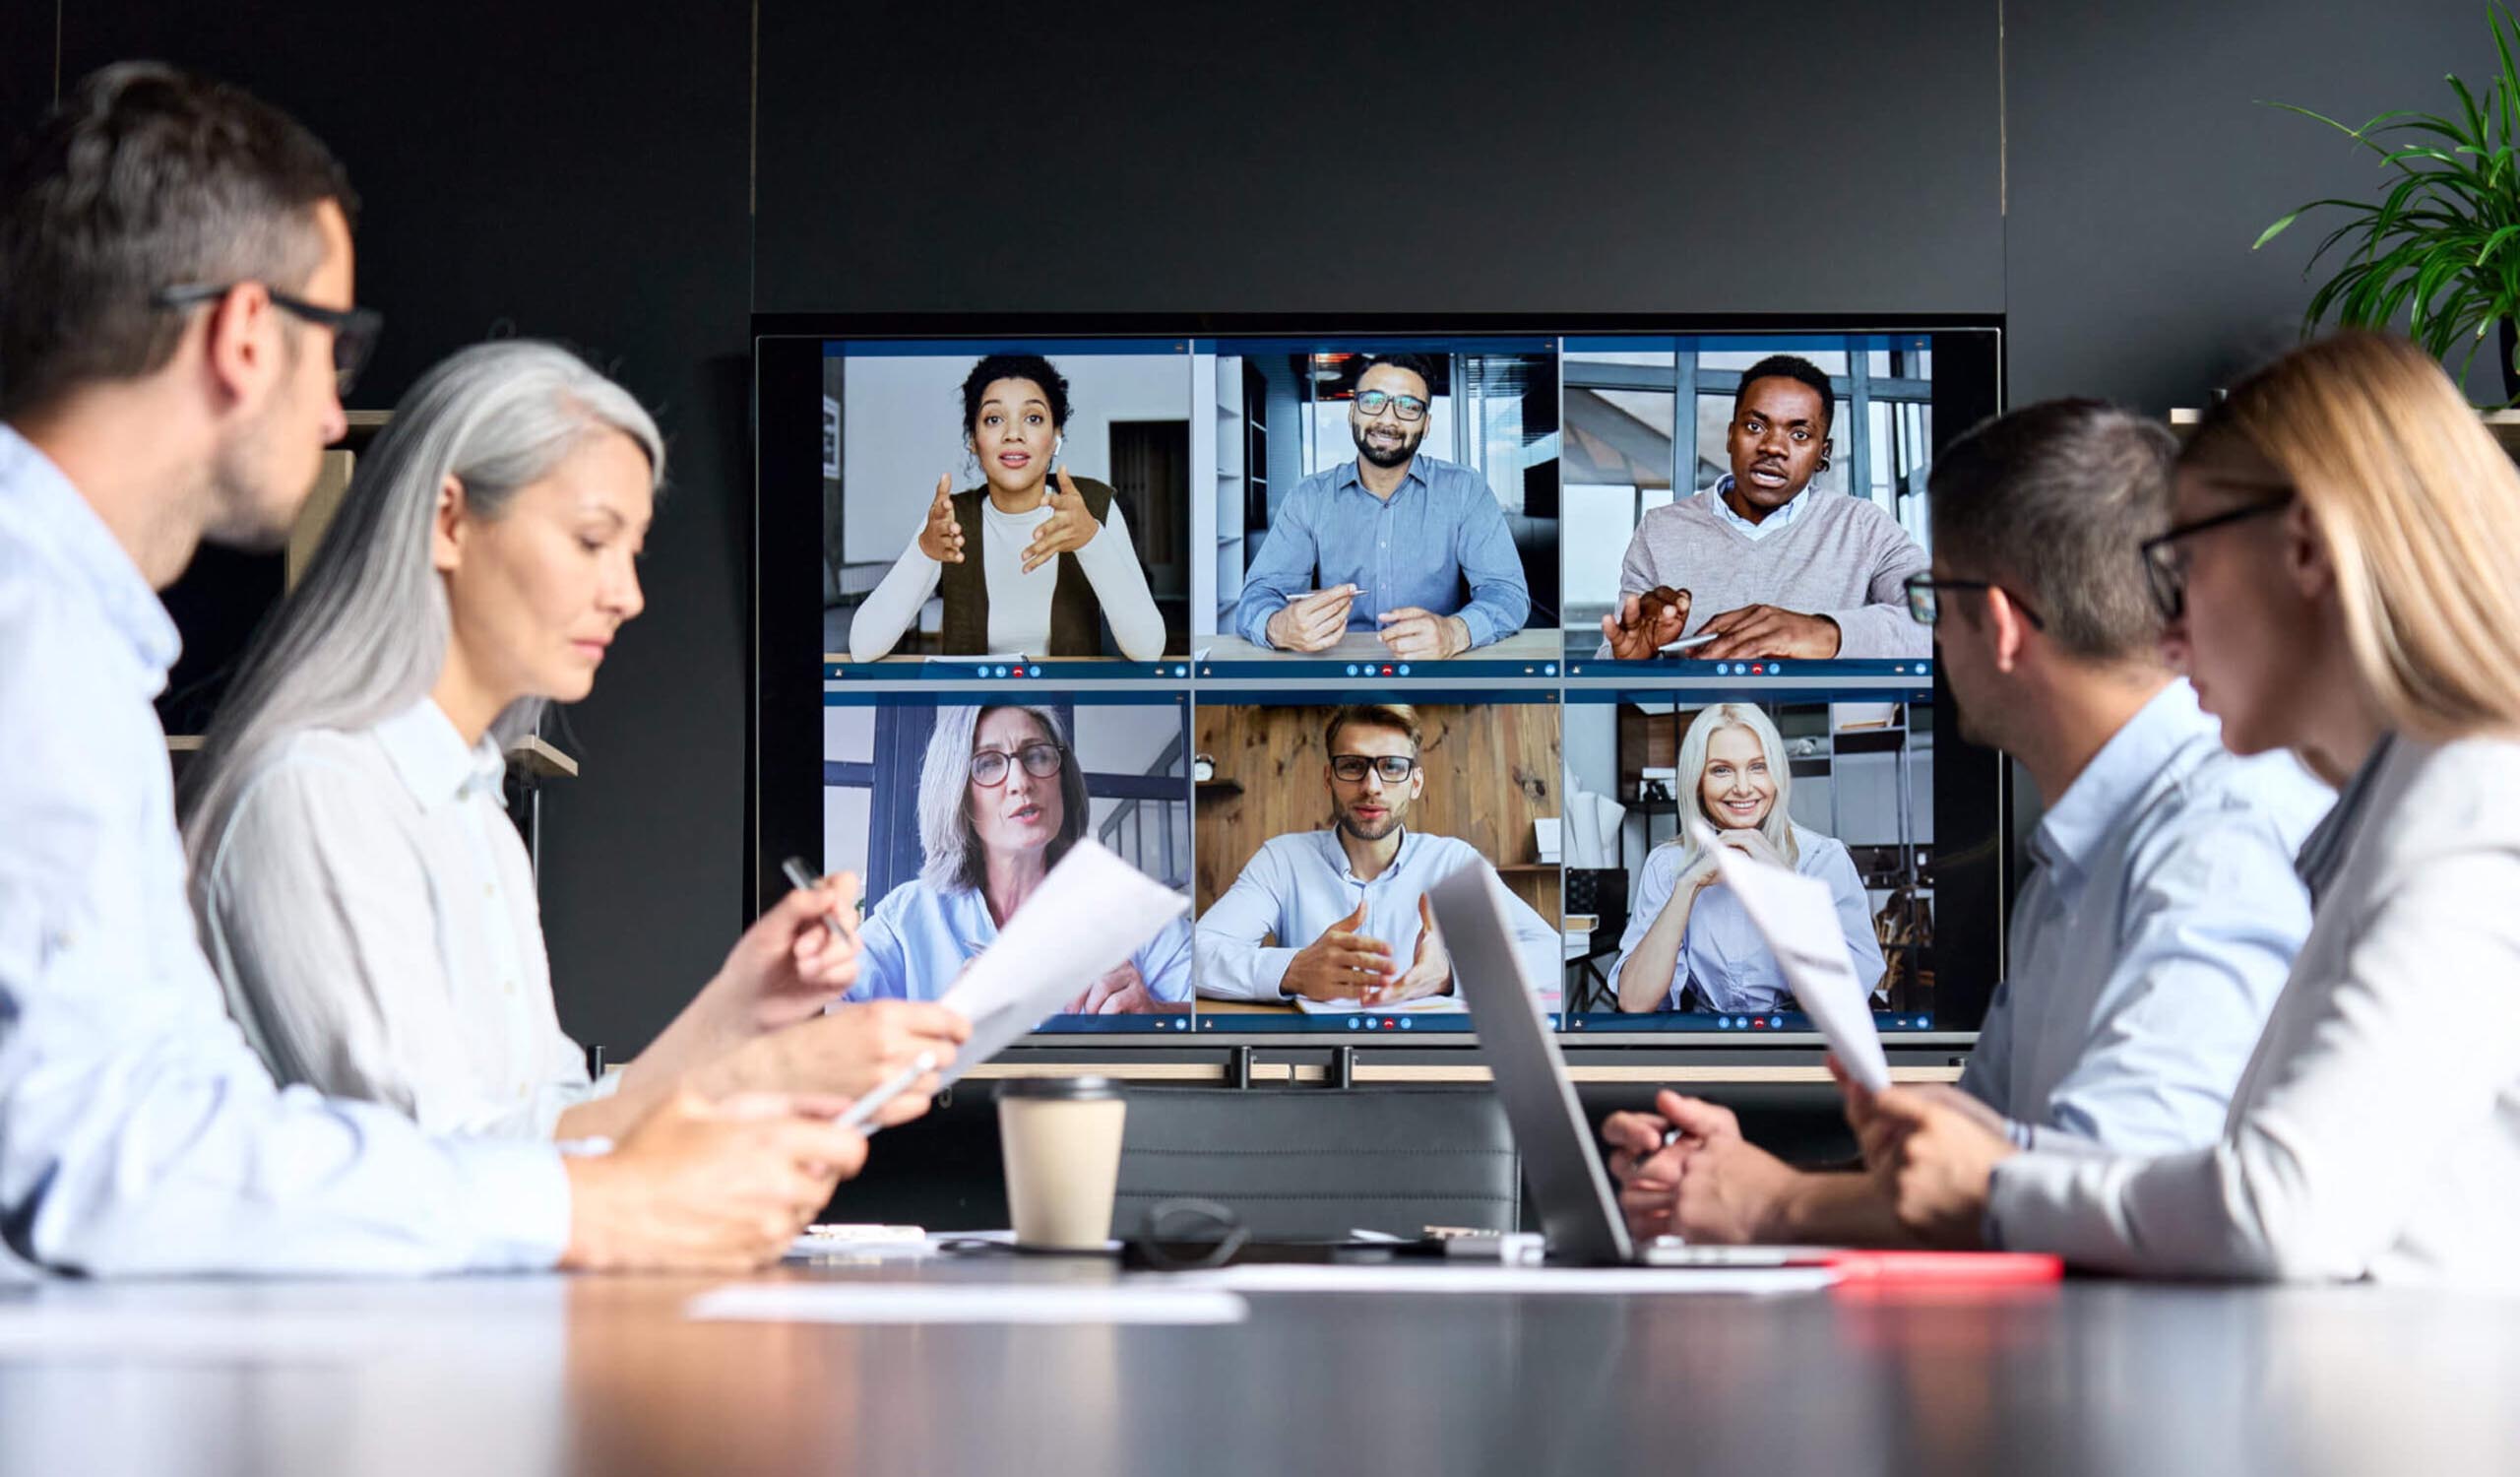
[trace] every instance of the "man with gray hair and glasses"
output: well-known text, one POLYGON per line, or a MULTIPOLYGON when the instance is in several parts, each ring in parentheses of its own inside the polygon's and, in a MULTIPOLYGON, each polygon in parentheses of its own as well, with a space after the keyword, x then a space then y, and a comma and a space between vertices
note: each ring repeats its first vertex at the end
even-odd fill
MULTIPOLYGON (((2035 867, 2012 912, 2008 966, 1952 1100, 2022 1147, 2162 1154, 2208 1144, 2221 1133, 2230 1098, 2309 926, 2308 900, 2293 859, 2333 799, 2289 753, 2238 759, 2159 650, 2162 622, 2137 546, 2167 521, 2175 445, 2166 428, 2095 400, 2041 403, 1978 426, 1942 455, 1931 473, 1934 564, 1907 584, 1912 616, 1931 628, 1963 737, 2012 753, 2048 806, 2028 849, 2035 867)), ((1745 1141, 1731 1111, 1666 1090, 1653 1114, 1615 1114, 1605 1126, 1630 1226, 1641 1235, 1678 1234, 1692 1241, 1896 1243, 1908 1238, 1866 1175, 1798 1172, 1745 1141)))
POLYGON ((341 401, 378 324, 352 301, 351 193, 340 164, 303 127, 239 90, 154 63, 100 70, 72 89, 0 179, 0 1278, 37 1266, 93 1274, 414 1273, 476 1269, 748 1266, 776 1258, 864 1154, 863 1139, 828 1121, 838 1103, 763 1097, 713 1104, 683 1090, 627 1130, 608 1152, 564 1153, 549 1143, 432 1137, 391 1108, 278 1087, 225 1013, 188 905, 164 737, 150 706, 177 653, 178 633, 155 593, 176 580, 203 540, 255 549, 278 546, 346 420, 341 401))

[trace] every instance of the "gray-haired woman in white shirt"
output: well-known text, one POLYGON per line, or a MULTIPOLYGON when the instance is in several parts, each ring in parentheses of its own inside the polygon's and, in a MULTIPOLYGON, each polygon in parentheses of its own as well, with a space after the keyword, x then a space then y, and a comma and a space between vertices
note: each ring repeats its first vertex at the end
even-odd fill
POLYGON ((2170 628, 2166 640, 2236 752, 2291 748, 2343 793, 2300 860, 2313 899, 2313 928, 2236 1090, 2219 1143, 2161 1159, 2015 1151, 2004 1138, 1930 1096, 1897 1088, 1870 1099, 1850 1089, 1850 1118, 1908 1227, 1938 1243, 2057 1252, 2080 1265, 2163 1275, 2520 1287, 2509 1240, 2520 1215, 2520 477, 2436 362, 2401 338, 2349 332, 2295 351, 2236 387, 2192 437, 2179 467, 2174 527, 2143 547, 2170 628))
MULTIPOLYGON (((968 1028, 941 1006, 897 1001, 822 1013, 855 980, 855 941, 830 937, 825 915, 854 916, 856 881, 844 873, 790 893, 739 938, 720 970, 648 1050, 598 1084, 556 1019, 532 874, 501 803, 502 743, 533 729, 544 703, 585 697, 616 632, 644 607, 636 566, 663 471, 662 437, 636 399, 555 346, 512 341, 463 350, 419 380, 366 459, 304 577, 251 652, 187 781, 182 805, 194 903, 234 1017, 281 1080, 399 1106, 432 1130, 513 1136, 608 1137, 683 1084, 713 1097, 749 1088, 861 1093, 927 1050, 945 1060, 968 1028)), ((923 1093, 897 1096, 888 1123, 924 1111, 923 1093)))

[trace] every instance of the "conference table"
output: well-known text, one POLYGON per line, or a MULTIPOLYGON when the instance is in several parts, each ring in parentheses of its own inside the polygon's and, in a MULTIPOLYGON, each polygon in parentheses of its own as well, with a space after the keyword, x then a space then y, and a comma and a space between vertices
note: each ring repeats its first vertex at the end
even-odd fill
POLYGON ((1010 1297, 1037 1285, 1100 1284, 1120 1275, 1102 1261, 991 1257, 782 1266, 757 1278, 525 1276, 409 1281, 48 1283, 0 1289, 0 1473, 544 1473, 570 1472, 1155 1474, 1747 1472, 2510 1473, 2520 1464, 2520 1305, 2490 1298, 2355 1288, 2265 1290, 2084 1280, 2025 1289, 1835 1290, 1773 1296, 1249 1293, 1246 1321, 1214 1325, 850 1325, 689 1320, 690 1300, 733 1281, 975 1283, 1010 1297))

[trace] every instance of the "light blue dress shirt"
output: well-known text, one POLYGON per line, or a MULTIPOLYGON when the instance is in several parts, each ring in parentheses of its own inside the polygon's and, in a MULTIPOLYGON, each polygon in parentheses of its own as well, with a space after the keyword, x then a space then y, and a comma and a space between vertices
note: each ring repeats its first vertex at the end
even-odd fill
MULTIPOLYGON (((1390 944, 1395 964, 1405 970, 1415 954, 1421 926, 1419 901, 1429 887, 1464 867, 1489 867, 1486 859, 1465 841, 1404 830, 1392 862, 1369 882, 1356 876, 1335 830, 1291 833, 1267 840, 1230 886, 1198 921, 1199 993, 1217 998, 1279 1002, 1286 998, 1281 983, 1293 956, 1364 903, 1363 935, 1390 944)), ((1507 893, 1505 914, 1528 981, 1537 995, 1554 1001, 1562 974, 1562 934, 1528 904, 1507 893)))
POLYGON ((1736 485, 1736 479, 1728 472, 1700 495, 1708 499, 1722 520, 1751 541, 1756 542, 1795 523, 1816 493, 1809 484, 1782 506, 1770 512, 1763 521, 1753 522, 1734 511, 1725 495, 1736 485))
MULTIPOLYGON (((1792 994, 1783 971, 1732 889, 1719 884, 1700 893, 1690 912, 1673 976, 1661 1009, 1681 1010, 1683 990, 1692 984, 1717 1013, 1757 1013, 1793 1007, 1792 994)), ((1883 975, 1884 962, 1871 920, 1868 897, 1847 847, 1836 839, 1796 824, 1796 873, 1827 883, 1857 979, 1869 991, 1883 975)), ((1618 960, 1609 973, 1606 984, 1614 996, 1627 959, 1671 898, 1688 847, 1667 843, 1654 849, 1638 878, 1618 960)))
POLYGON ((2241 759, 2222 747, 2218 722, 2200 710, 2191 687, 2182 679, 2164 688, 2111 738, 2044 816, 2028 849, 2036 868, 2013 907, 2008 979, 1997 988, 1959 1086, 2013 1122, 2015 1142, 2044 1149, 2103 1146, 2113 1152, 2152 1155, 2193 1149, 2221 1137, 2230 1101, 2311 923, 2308 896, 2295 869, 2295 856, 2334 800, 2288 752, 2241 759))
MULTIPOLYGON (((877 904, 860 929, 859 978, 846 996, 851 1000, 894 999, 935 1000, 950 991, 967 961, 996 942, 999 932, 983 893, 976 889, 936 890, 918 878, 895 886, 877 904)), ((1168 1002, 1188 1001, 1192 995, 1192 939, 1187 919, 1175 917, 1131 958, 1154 997, 1168 1002)))
POLYGON ((1529 613, 1530 597, 1523 567, 1495 493, 1476 471, 1421 454, 1414 457, 1400 486, 1385 500, 1364 488, 1354 459, 1301 480, 1279 511, 1247 572, 1235 618, 1236 632, 1255 644, 1267 646, 1266 622, 1293 598, 1314 590, 1352 583, 1362 591, 1349 609, 1350 629, 1377 630, 1380 612, 1412 607, 1464 619, 1474 649, 1520 631, 1529 613))
POLYGON ((131 559, 61 471, 14 430, 0 425, 0 1257, 97 1274, 266 1273, 401 1273, 550 1267, 565 1248, 570 1220, 566 1174, 552 1144, 432 1138, 393 1109, 278 1088, 222 1008, 221 989, 196 941, 163 735, 151 705, 179 650, 176 628, 131 559))

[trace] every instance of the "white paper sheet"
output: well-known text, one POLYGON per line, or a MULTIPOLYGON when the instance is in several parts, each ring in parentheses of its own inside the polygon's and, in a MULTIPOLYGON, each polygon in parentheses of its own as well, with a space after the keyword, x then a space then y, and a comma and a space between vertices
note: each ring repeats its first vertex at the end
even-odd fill
POLYGON ((1303 1014, 1458 1014, 1466 1012, 1466 1005, 1458 995, 1438 995, 1414 997, 1404 1001, 1368 1004, 1354 998, 1320 1000, 1302 996, 1295 997, 1294 1003, 1303 1014))
POLYGON ((1180 1285, 1168 1279, 1133 1279, 1097 1285, 909 1282, 752 1283, 729 1285, 694 1299, 684 1310, 689 1319, 867 1324, 939 1323, 993 1324, 1219 1324, 1240 1322, 1249 1315, 1245 1300, 1226 1289, 1180 1285))
POLYGON ((975 1031, 941 1078, 948 1085, 1008 1047, 1104 974, 1127 960, 1169 921, 1187 909, 1189 900, 1145 876, 1096 841, 1086 837, 1076 843, 941 1001, 972 1020, 975 1031))
POLYGON ((1566 1295, 1780 1295, 1822 1290, 1838 1281, 1839 1273, 1828 1267, 1555 1268, 1462 1265, 1256 1263, 1173 1276, 1175 1284, 1241 1293, 1353 1293, 1566 1295))
POLYGON ((1686 822, 1692 840, 1713 853, 1723 884, 1731 889, 1777 960, 1798 1004, 1820 1029, 1835 1056, 1857 1082, 1877 1093, 1890 1085, 1888 1065, 1869 1008, 1868 991, 1856 977, 1828 885, 1719 844, 1712 830, 1693 817, 1686 822))

